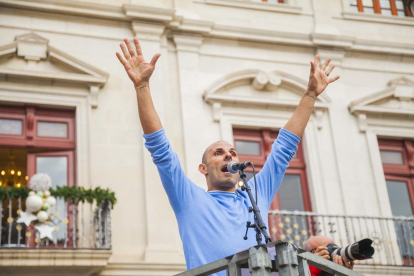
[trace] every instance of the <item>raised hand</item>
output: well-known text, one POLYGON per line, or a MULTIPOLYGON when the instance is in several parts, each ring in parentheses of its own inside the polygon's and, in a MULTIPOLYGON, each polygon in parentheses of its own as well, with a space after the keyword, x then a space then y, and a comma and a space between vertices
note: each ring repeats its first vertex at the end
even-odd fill
POLYGON ((156 63, 161 54, 155 54, 150 63, 147 63, 144 59, 140 45, 138 39, 134 37, 134 41, 136 52, 128 39, 124 39, 125 45, 121 42, 120 46, 123 53, 123 57, 118 51, 116 54, 119 60, 124 67, 129 77, 137 88, 146 87, 152 74, 155 69, 156 63))
POLYGON ((311 61, 311 68, 308 86, 308 88, 305 95, 306 95, 315 99, 320 94, 324 91, 329 84, 339 79, 339 76, 329 77, 335 66, 331 65, 327 70, 329 64, 332 59, 328 58, 321 67, 319 64, 320 59, 319 55, 316 55, 314 61, 311 61))

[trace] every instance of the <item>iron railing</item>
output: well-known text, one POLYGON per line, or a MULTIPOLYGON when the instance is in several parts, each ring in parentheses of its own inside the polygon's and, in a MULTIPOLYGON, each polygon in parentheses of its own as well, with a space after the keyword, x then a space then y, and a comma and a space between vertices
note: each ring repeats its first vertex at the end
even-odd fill
POLYGON ((107 201, 100 202, 98 206, 96 202, 91 203, 85 202, 76 203, 71 200, 66 201, 62 198, 58 197, 56 206, 49 211, 50 220, 44 224, 53 228, 51 235, 52 239, 43 237, 34 225, 38 222, 34 221, 28 226, 24 223, 17 222, 21 216, 23 201, 21 198, 13 199, 0 200, 0 248, 33 248, 46 249, 50 248, 77 249, 111 249, 111 202, 107 201))
POLYGON ((365 238, 369 238, 373 240, 373 246, 376 250, 372 260, 359 261, 358 264, 373 265, 400 266, 414 266, 414 217, 386 217, 366 216, 336 215, 320 214, 308 212, 296 212, 275 210, 269 212, 269 230, 272 240, 280 240, 289 242, 301 247, 309 237, 321 235, 330 237, 335 243, 341 247, 348 245, 365 238))
POLYGON ((344 267, 308 252, 294 248, 292 245, 286 242, 277 241, 264 245, 256 246, 249 249, 227 257, 184 272, 176 276, 201 276, 210 275, 217 272, 227 270, 227 276, 240 276, 244 275, 261 276, 270 276, 272 272, 277 271, 279 276, 310 276, 309 264, 335 276, 362 276, 362 274, 344 267))

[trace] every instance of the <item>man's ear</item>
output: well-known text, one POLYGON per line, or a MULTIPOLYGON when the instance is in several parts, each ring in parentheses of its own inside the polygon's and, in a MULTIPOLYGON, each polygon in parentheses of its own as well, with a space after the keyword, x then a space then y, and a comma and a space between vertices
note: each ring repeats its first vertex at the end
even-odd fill
POLYGON ((198 170, 204 175, 207 175, 207 171, 206 164, 199 164, 198 170))

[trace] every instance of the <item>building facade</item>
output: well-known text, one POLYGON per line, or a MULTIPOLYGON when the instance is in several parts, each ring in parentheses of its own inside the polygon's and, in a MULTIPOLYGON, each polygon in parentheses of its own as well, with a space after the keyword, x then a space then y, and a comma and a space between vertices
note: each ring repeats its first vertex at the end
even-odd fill
MULTIPOLYGON (((233 142, 244 160, 253 160, 260 170, 273 140, 293 113, 307 86, 311 60, 319 53, 322 60, 331 57, 336 67, 333 74, 341 76, 318 99, 303 138, 272 207, 274 211, 269 218, 272 237, 299 243, 312 234, 330 235, 340 244, 345 245, 365 237, 373 239, 377 250, 377 257, 354 268, 365 275, 414 275, 414 222, 408 219, 414 211, 414 19, 399 0, 294 0, 272 1, 218 0, 98 0, 76 1, 50 0, 0 0, 0 164, 6 167, 12 154, 23 175, 30 176, 40 171, 40 162, 57 156, 66 162, 54 179, 63 178, 59 185, 108 188, 115 191, 118 201, 111 214, 111 241, 105 251, 87 238, 95 228, 79 227, 75 244, 86 249, 61 250, 51 249, 8 248, 4 238, 0 251, 0 274, 15 275, 155 275, 172 275, 185 270, 184 256, 175 218, 159 179, 158 173, 144 145, 133 86, 115 55, 123 38, 138 37, 147 61, 156 53, 162 53, 150 82, 153 100, 166 132, 187 176, 205 189, 205 180, 197 168, 206 147, 218 139, 233 142), (278 213, 277 210, 298 211, 303 213, 278 213)), ((93 210, 79 207, 79 213, 92 216, 93 210)), ((7 209, 4 205, 2 226, 6 228, 7 209)), ((72 227, 83 224, 80 214, 72 227)))

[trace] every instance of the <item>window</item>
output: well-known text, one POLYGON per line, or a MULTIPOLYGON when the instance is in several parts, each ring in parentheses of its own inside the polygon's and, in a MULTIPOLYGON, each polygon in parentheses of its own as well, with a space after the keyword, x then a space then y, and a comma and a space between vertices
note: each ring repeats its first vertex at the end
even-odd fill
MULTIPOLYGON (((285 176, 281 185, 271 206, 271 210, 306 211, 311 211, 311 205, 307 182, 306 169, 301 144, 299 144, 298 150, 294 158, 290 161, 290 165, 286 172, 285 176)), ((272 145, 279 132, 266 129, 258 130, 234 129, 233 132, 235 146, 241 161, 252 161, 255 165, 256 172, 260 171, 264 164, 268 155, 270 154, 272 145)), ((246 170, 247 178, 250 179, 253 175, 250 168, 246 170)))
MULTIPOLYGON (((37 173, 46 173, 52 178, 52 188, 65 185, 70 186, 75 185, 75 159, 74 159, 76 147, 75 130, 75 112, 71 110, 56 110, 33 107, 22 107, 0 106, 0 186, 14 186, 19 188, 22 186, 29 186, 28 178, 37 173), (8 171, 12 171, 12 167, 16 175, 21 175, 21 179, 16 180, 16 177, 10 178, 8 171)), ((58 199, 56 210, 64 218, 71 210, 62 199, 58 199)), ((11 211, 15 218, 18 208, 17 202, 13 202, 11 210, 8 210, 8 204, 3 201, 3 212, 7 212, 11 211)), ((72 234, 70 230, 66 232, 62 229, 57 234, 58 241, 62 241, 67 234, 69 241, 72 234)), ((3 226, 7 224, 6 217, 3 213, 2 224, 3 226)), ((26 202, 23 202, 23 211, 26 202)), ((6 243, 6 238, 1 240, 6 243)), ((31 242, 35 245, 33 238, 31 242)))
MULTIPOLYGON (((411 217, 414 213, 414 141, 410 140, 395 140, 379 139, 379 145, 380 151, 390 203, 393 216, 400 216, 411 217)), ((398 236, 401 241, 407 241, 411 240, 411 230, 407 230, 407 228, 414 229, 414 225, 400 225, 399 223, 395 223, 395 228, 398 236)), ((408 263, 407 256, 414 256, 414 247, 406 245, 408 243, 400 242, 400 250, 405 262, 408 263)))
POLYGON ((413 16, 409 9, 405 8, 402 0, 350 0, 351 11, 369 13, 373 14, 373 13, 386 15, 390 15, 402 17, 413 16))

